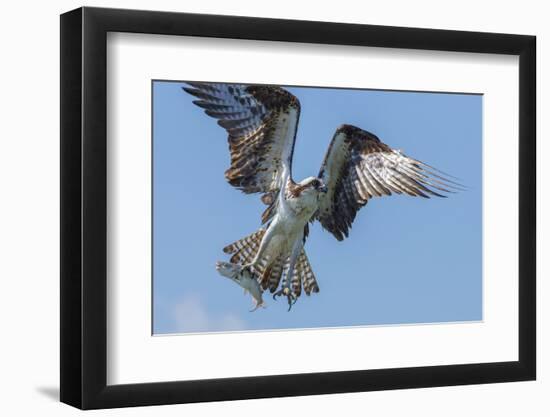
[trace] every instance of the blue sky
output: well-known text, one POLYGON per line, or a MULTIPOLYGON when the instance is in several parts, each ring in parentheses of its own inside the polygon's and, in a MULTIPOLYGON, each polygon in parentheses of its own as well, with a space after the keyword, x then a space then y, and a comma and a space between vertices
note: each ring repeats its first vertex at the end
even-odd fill
POLYGON ((214 267, 217 260, 228 260, 221 248, 260 227, 260 215, 264 207, 257 195, 246 195, 230 186, 223 177, 230 159, 225 131, 191 102, 193 98, 181 90, 183 83, 153 81, 153 206, 153 330, 155 334, 172 333, 352 326, 482 320, 482 259, 481 202, 482 96, 476 95, 287 87, 300 101, 302 110, 294 156, 293 175, 296 180, 317 174, 325 152, 336 127, 343 123, 354 124, 375 134, 388 145, 458 177, 469 189, 445 199, 396 196, 372 199, 358 214, 348 239, 340 243, 317 223, 312 226, 306 250, 320 286, 320 292, 309 297, 302 295, 289 313, 285 298, 274 302, 269 293, 263 294, 268 307, 251 313, 252 301, 238 286, 217 273, 214 267))

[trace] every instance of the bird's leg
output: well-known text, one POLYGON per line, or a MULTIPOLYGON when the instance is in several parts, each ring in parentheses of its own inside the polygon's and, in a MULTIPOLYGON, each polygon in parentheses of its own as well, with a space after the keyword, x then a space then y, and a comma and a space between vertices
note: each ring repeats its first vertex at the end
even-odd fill
POLYGON ((296 262, 302 248, 302 239, 298 239, 295 243, 289 259, 289 264, 284 277, 281 289, 273 294, 273 298, 276 299, 277 296, 281 296, 283 295, 287 297, 288 305, 288 312, 297 301, 297 297, 292 290, 291 283, 294 273, 296 262))
POLYGON ((287 297, 288 306, 288 310, 286 311, 290 311, 293 305, 296 303, 297 299, 296 295, 293 293, 290 287, 286 285, 286 277, 284 283, 283 281, 283 285, 280 290, 274 293, 273 295, 273 299, 276 300, 276 297, 281 296, 283 295, 287 297))
POLYGON ((270 225, 266 231, 260 243, 258 250, 253 258, 252 262, 242 265, 242 270, 246 270, 252 274, 254 269, 259 263, 264 256, 264 255, 269 243, 274 235, 273 229, 270 225))

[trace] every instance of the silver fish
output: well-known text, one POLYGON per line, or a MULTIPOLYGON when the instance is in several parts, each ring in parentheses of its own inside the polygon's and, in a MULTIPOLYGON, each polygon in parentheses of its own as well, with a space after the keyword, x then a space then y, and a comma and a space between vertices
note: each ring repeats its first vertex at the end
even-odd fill
POLYGON ((263 291, 255 277, 247 269, 243 269, 241 265, 221 261, 216 263, 216 269, 221 275, 230 279, 244 289, 245 293, 250 293, 255 304, 251 312, 255 311, 260 307, 266 308, 262 296, 263 291))

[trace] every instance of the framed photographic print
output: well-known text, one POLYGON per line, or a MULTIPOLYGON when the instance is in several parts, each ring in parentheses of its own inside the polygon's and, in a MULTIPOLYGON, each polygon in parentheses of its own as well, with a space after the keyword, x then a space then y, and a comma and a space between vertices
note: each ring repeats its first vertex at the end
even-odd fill
POLYGON ((128 10, 82 8, 61 15, 61 401, 85 409, 531 380, 536 376, 535 327, 535 38, 530 36, 128 10))

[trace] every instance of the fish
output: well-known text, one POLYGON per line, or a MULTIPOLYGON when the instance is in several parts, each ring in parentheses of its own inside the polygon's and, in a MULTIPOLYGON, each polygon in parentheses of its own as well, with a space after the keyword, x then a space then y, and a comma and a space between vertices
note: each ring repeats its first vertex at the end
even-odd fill
POLYGON ((264 308, 266 307, 262 296, 263 292, 258 281, 252 273, 247 269, 243 269, 241 265, 220 261, 216 263, 216 270, 223 276, 228 278, 244 289, 245 293, 251 294, 254 304, 252 312, 256 311, 260 307, 264 308))

